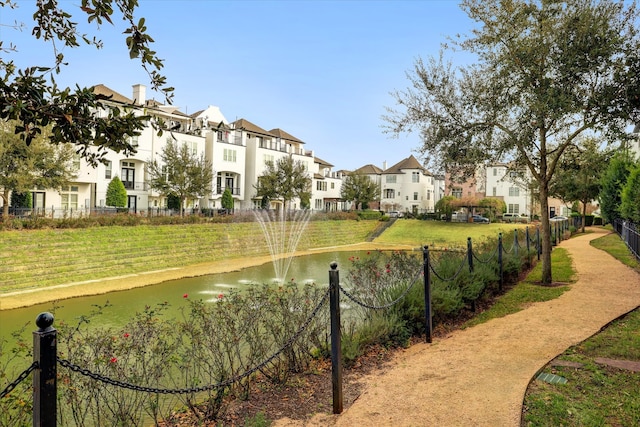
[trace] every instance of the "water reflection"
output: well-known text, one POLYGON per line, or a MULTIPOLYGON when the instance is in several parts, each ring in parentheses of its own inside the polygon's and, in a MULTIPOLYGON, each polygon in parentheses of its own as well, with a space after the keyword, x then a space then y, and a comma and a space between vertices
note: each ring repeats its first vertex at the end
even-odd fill
MULTIPOLYGON (((80 316, 86 315, 97 306, 104 306, 107 301, 110 305, 95 323, 105 326, 121 326, 131 319, 134 313, 142 311, 147 306, 152 306, 162 303, 168 303, 170 308, 168 312, 169 318, 180 315, 180 308, 186 306, 185 298, 195 298, 214 303, 219 299, 219 295, 254 284, 275 283, 272 263, 262 265, 228 273, 174 280, 151 286, 101 295, 75 298, 64 300, 57 303, 60 307, 56 309, 54 326, 61 323, 74 324, 80 316)), ((328 273, 331 262, 336 261, 344 272, 348 267, 348 258, 357 252, 332 252, 296 257, 292 261, 286 281, 300 284, 313 283, 327 287, 329 282, 328 273)), ((0 311, 0 336, 5 338, 28 322, 25 335, 30 335, 36 328, 34 322, 39 313, 52 310, 54 303, 46 303, 24 308, 0 311)))

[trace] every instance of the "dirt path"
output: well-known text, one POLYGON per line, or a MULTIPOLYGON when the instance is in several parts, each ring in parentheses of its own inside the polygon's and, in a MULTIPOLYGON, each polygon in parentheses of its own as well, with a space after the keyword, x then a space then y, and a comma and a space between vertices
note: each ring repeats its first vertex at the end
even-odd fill
MULTIPOLYGON (((592 233, 565 241, 560 246, 568 250, 573 259, 578 275, 578 281, 558 299, 533 305, 522 311, 469 329, 454 332, 446 338, 435 340, 433 344, 414 345, 397 357, 383 374, 367 378, 364 393, 340 416, 317 415, 305 426, 519 426, 522 402, 529 382, 538 370, 569 347, 590 337, 614 319, 640 306, 640 275, 604 252, 592 247, 588 242, 607 233, 594 228, 592 233)), ((295 426, 304 424, 288 420, 280 420, 276 426, 295 426)))

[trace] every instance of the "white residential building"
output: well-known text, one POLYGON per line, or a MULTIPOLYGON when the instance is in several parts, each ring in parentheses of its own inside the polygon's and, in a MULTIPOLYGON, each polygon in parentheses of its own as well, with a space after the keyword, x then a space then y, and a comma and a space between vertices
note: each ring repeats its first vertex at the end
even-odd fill
MULTIPOLYGON (((130 212, 144 214, 158 212, 167 207, 167 197, 148 187, 147 165, 153 161, 161 162, 162 152, 170 141, 187 146, 193 155, 206 159, 212 166, 213 180, 210 190, 195 200, 189 200, 183 208, 220 210, 222 194, 229 188, 234 199, 236 209, 251 209, 262 206, 256 188, 259 177, 265 170, 268 161, 276 162, 284 156, 291 156, 294 160, 302 162, 312 179, 311 209, 326 212, 348 210, 353 206, 341 199, 342 182, 349 172, 343 170, 333 171, 333 164, 314 156, 314 151, 305 149, 305 142, 279 128, 266 130, 244 119, 229 123, 218 107, 212 105, 188 116, 176 107, 146 99, 146 86, 138 84, 133 85, 131 99, 99 83, 93 87, 95 93, 103 97, 105 102, 149 118, 140 134, 130 141, 136 152, 129 155, 108 150, 102 162, 94 168, 78 155, 76 160, 77 176, 69 186, 61 189, 32 189, 34 210, 57 217, 66 216, 87 215, 95 211, 107 210, 106 201, 107 188, 112 179, 118 175, 127 190, 127 207, 130 212), (158 128, 163 128, 162 136, 158 135, 158 128)), ((432 212, 436 201, 441 197, 440 183, 411 156, 385 171, 373 165, 364 166, 356 171, 366 175, 381 187, 390 190, 381 194, 385 200, 385 210, 432 212)), ((293 200, 290 209, 300 209, 300 200, 293 200)), ((370 203, 370 209, 380 209, 379 202, 370 203)), ((277 207, 278 201, 272 201, 272 209, 277 207)))
POLYGON ((531 213, 531 195, 527 185, 527 175, 510 169, 508 165, 502 163, 488 164, 485 170, 486 188, 486 197, 495 197, 504 201, 507 209, 506 212, 521 215, 529 216, 531 213))
POLYGON ((341 199, 341 188, 343 180, 346 175, 343 171, 333 172, 331 169, 333 165, 315 156, 314 163, 311 208, 318 211, 322 210, 326 212, 342 211, 348 208, 347 204, 341 199))
POLYGON ((420 213, 434 212, 435 200, 436 196, 434 176, 418 162, 415 157, 411 155, 381 173, 381 190, 380 209, 386 212, 392 211, 411 212, 415 214, 420 213))

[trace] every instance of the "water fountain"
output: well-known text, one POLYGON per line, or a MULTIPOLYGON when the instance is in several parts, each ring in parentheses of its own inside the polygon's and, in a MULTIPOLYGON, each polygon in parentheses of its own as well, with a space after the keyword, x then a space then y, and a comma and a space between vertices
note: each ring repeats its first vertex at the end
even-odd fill
POLYGON ((254 214, 264 234, 271 257, 277 282, 283 283, 287 275, 288 270, 301 237, 308 224, 311 214, 310 210, 306 210, 285 211, 285 209, 280 209, 276 210, 255 210, 254 214))

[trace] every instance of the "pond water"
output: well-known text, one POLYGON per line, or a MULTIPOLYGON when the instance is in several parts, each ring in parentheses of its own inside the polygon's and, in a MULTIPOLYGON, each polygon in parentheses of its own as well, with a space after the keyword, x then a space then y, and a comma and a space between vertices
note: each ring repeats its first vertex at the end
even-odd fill
MULTIPOLYGON (((178 308, 185 305, 185 296, 212 302, 217 300, 219 294, 224 294, 233 289, 241 289, 252 284, 273 283, 275 279, 272 262, 263 265, 249 268, 234 272, 174 280, 140 288, 94 296, 80 297, 59 301, 55 315, 54 328, 58 322, 63 321, 68 324, 74 324, 80 316, 88 315, 95 305, 103 306, 107 301, 111 304, 100 318, 101 325, 123 325, 136 313, 143 310, 145 306, 153 306, 160 303, 168 302, 170 306, 169 315, 178 313, 178 308)), ((339 270, 346 271, 350 263, 347 259, 358 252, 338 252, 307 255, 294 258, 288 272, 286 280, 302 284, 311 282, 328 288, 330 264, 337 261, 339 270)), ((0 338, 9 338, 12 333, 28 323, 25 334, 30 335, 36 329, 35 320, 38 314, 52 309, 54 303, 45 303, 29 307, 0 311, 0 338)))

